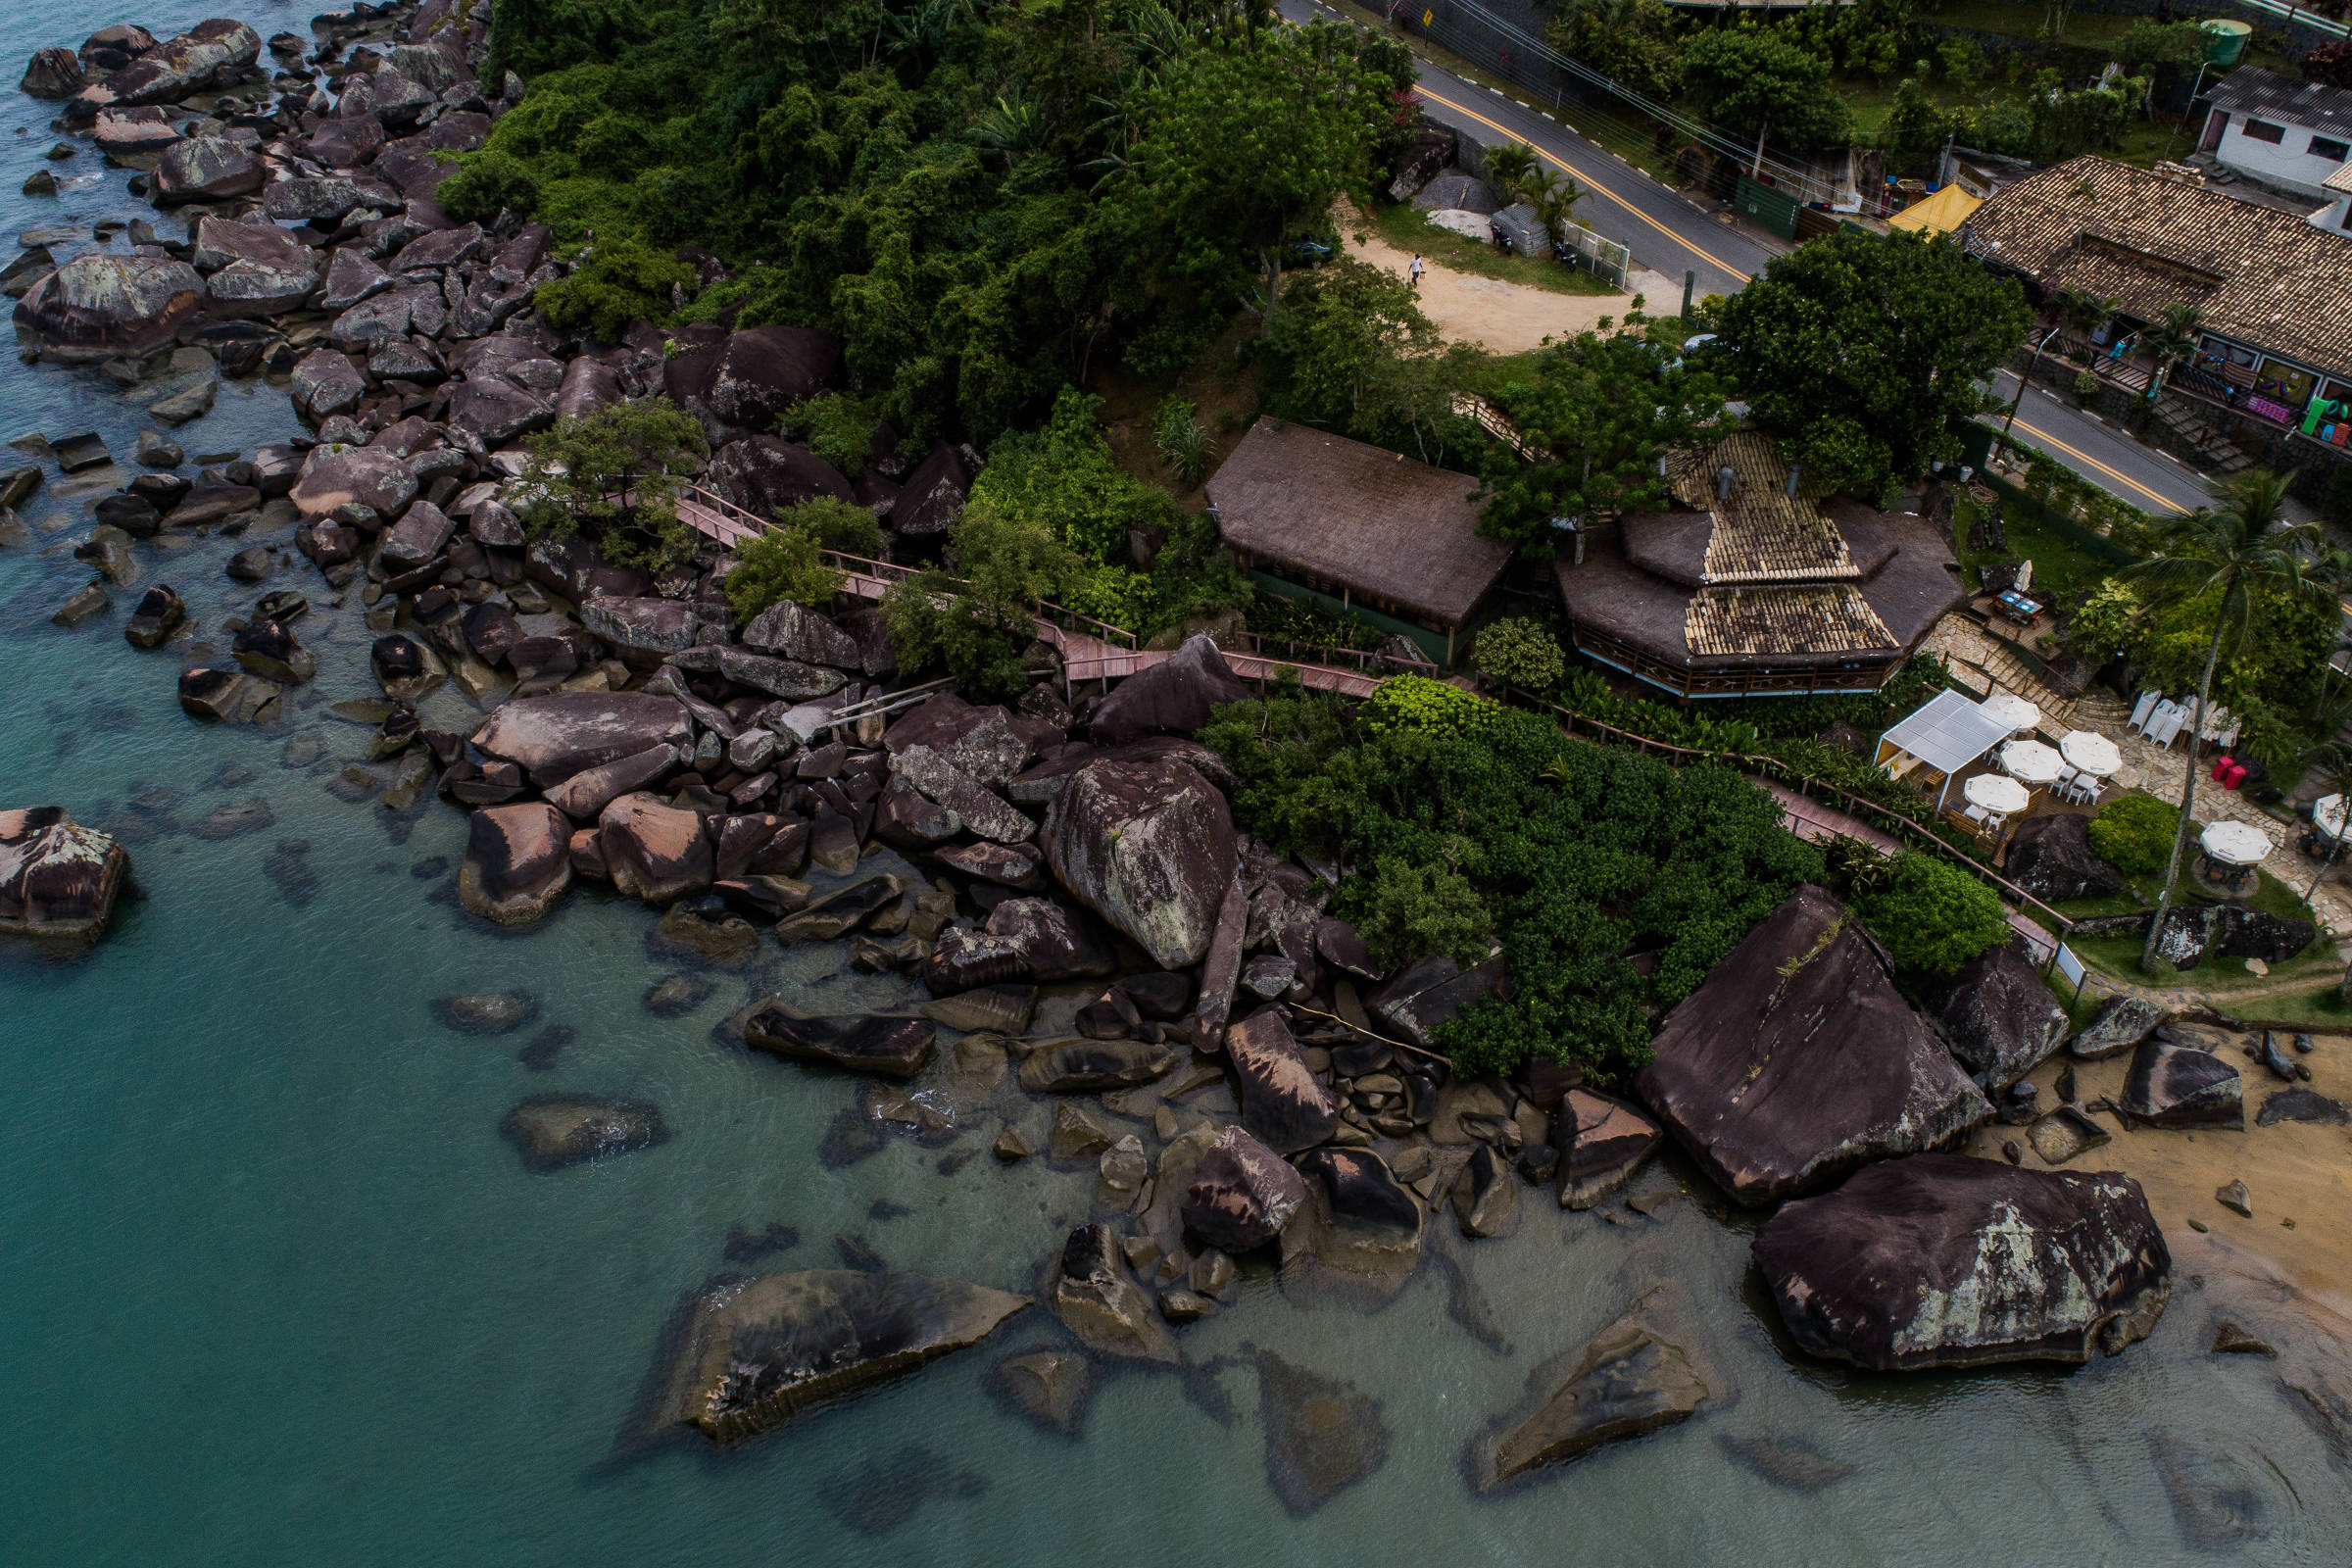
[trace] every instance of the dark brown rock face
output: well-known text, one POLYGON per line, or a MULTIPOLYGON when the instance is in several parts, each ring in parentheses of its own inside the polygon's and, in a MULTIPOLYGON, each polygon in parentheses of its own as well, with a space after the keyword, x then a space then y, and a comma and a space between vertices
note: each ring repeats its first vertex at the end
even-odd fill
POLYGON ((1043 838, 1054 875, 1074 897, 1139 945, 1164 969, 1187 968, 1206 954, 1235 865, 1234 832, 1226 799, 1198 772, 1181 762, 1097 760, 1074 773, 1049 810, 1043 838))
POLYGON ((1097 976, 1112 971, 1113 958, 1081 917, 1049 898, 1006 899, 989 913, 987 936, 1009 944, 1022 961, 1022 977, 1042 982, 1097 976))
POLYGON ((2069 1017, 2041 978, 2022 938, 2013 935, 2008 942, 1977 956, 1954 975, 1932 986, 1924 1000, 1953 1055, 1989 1089, 2001 1089, 2015 1082, 2065 1043, 2071 1026, 2069 1017))
POLYGON ((2244 1125, 2242 1079, 2236 1068, 2215 1054, 2169 1041, 2158 1035, 2146 1039, 2135 1049, 2121 1104, 2133 1117, 2161 1126, 2244 1125))
POLYGON ((562 813, 543 802, 526 802, 477 810, 469 823, 467 852, 459 876, 459 902, 467 911, 506 925, 529 924, 543 917, 561 899, 572 881, 568 850, 570 826, 562 813))
POLYGON ((63 945, 93 943, 105 931, 115 901, 129 872, 128 856, 120 843, 108 834, 75 825, 60 807, 0 809, 0 936, 21 936, 63 945))
POLYGON ((1230 1126, 1221 1131, 1216 1144, 1200 1158, 1182 1207, 1183 1221, 1205 1241, 1229 1253, 1244 1253, 1276 1238, 1306 1199, 1303 1181, 1293 1167, 1245 1129, 1230 1126))
POLYGON ((2169 1014, 2163 1004, 2150 999, 2119 995, 2108 998, 2089 1023, 2069 1043, 2071 1054, 2089 1059, 2101 1058, 2133 1048, 2164 1022, 2169 1014))
POLYGON ((2126 884, 2120 871, 2097 855, 2088 842, 2085 816, 2060 813, 2027 818, 2015 831, 2009 852, 2008 876, 2016 885, 2045 901, 2107 897, 2123 892, 2126 884))
POLYGON ((1602 1199, 1625 1186, 1654 1152, 1663 1138, 1660 1128, 1634 1106, 1578 1086, 1564 1093, 1556 1116, 1554 1137, 1559 1155, 1558 1177, 1561 1205, 1573 1209, 1590 1209, 1602 1199))
POLYGON ((1207 722, 1214 705, 1246 700, 1251 692, 1233 671, 1212 640, 1203 634, 1188 639, 1171 658, 1131 676, 1117 686, 1096 710, 1089 731, 1096 745, 1118 747, 1153 734, 1192 735, 1207 722))
POLYGON ((193 324, 205 307, 205 280, 186 263, 159 257, 120 256, 91 251, 77 256, 34 283, 17 303, 14 324, 41 340, 44 354, 57 359, 88 361, 123 357, 137 359, 170 346, 183 327, 193 324))
POLYGON ((1808 1352, 1880 1371, 2027 1359, 2086 1362, 2095 1348, 2113 1355, 2150 1331, 2169 1298, 2171 1257, 2137 1182, 2118 1174, 2033 1170, 1966 1156, 1926 1153, 1863 1168, 1833 1194, 1787 1204, 1758 1230, 1752 1251, 1790 1334, 1808 1352))
POLYGON ((1499 954, 1465 971, 1450 957, 1436 956, 1418 959, 1396 974, 1365 999, 1371 1014, 1424 1049, 1434 1049, 1436 1031, 1469 1005, 1504 994, 1503 964, 1499 954))
POLYGON ((1329 1140, 1339 1123, 1339 1102, 1330 1089, 1307 1068, 1302 1054, 1279 1007, 1264 1007, 1229 1029, 1225 1048, 1240 1081, 1244 1127, 1278 1153, 1294 1153, 1329 1140))
POLYGON ((912 1078, 931 1059, 937 1028, 930 1019, 868 1015, 811 1016, 772 1003, 754 1011, 743 1024, 746 1043, 772 1054, 900 1079, 912 1078))
POLYGON ((772 429, 787 409, 827 389, 839 373, 842 345, 832 333, 814 329, 769 325, 733 332, 715 351, 703 396, 710 412, 722 424, 760 431, 772 429))
POLYGON ((969 1283, 904 1273, 826 1269, 774 1274, 750 1281, 728 1278, 710 1282, 692 1305, 676 1353, 668 1364, 646 1436, 656 1436, 683 1423, 723 1444, 754 1436, 799 1413, 906 1373, 983 1339, 1032 1301, 1030 1298, 969 1283))
POLYGON ((1685 1342, 1676 1289, 1656 1286, 1575 1354, 1540 1369, 1530 1380, 1536 1407, 1522 1418, 1508 1420, 1472 1446, 1471 1468, 1478 1490, 1490 1494, 1533 1469, 1575 1459, 1610 1443, 1628 1440, 1688 1419, 1717 1396, 1720 1381, 1703 1356, 1685 1342))
POLYGON ((604 860, 616 890, 651 905, 665 906, 687 895, 705 892, 712 885, 714 864, 712 847, 696 812, 669 805, 647 793, 632 793, 613 800, 600 814, 598 835, 604 860))
POLYGON ((1807 883, 1758 925, 1666 1019, 1653 1044, 1656 1058, 1636 1077, 1636 1091, 1705 1171, 1738 1201, 1759 1207, 1826 1185, 1858 1164, 1939 1147, 1991 1116, 1991 1105, 1894 990, 1883 954, 1829 892, 1807 883))
POLYGON ((473 737, 474 744, 491 757, 519 763, 542 788, 557 784, 590 768, 647 752, 659 744, 692 743, 692 726, 684 706, 673 698, 639 692, 559 693, 511 701, 498 708, 473 737))

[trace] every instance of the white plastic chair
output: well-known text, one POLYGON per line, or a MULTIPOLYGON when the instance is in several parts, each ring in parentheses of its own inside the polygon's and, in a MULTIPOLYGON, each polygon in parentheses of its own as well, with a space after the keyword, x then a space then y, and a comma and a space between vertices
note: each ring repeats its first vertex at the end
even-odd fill
POLYGON ((1987 834, 2000 832, 2005 822, 2005 814, 1986 813, 1984 823, 1984 830, 1987 834))
POLYGON ((2130 726, 2134 729, 2144 731, 2147 719, 2156 707, 2163 701, 2162 694, 2152 689, 2139 694, 2130 720, 2130 726))
POLYGON ((1986 820, 1989 813, 1985 808, 1973 804, 1964 807, 1963 814, 1967 819, 1983 825, 1986 820))

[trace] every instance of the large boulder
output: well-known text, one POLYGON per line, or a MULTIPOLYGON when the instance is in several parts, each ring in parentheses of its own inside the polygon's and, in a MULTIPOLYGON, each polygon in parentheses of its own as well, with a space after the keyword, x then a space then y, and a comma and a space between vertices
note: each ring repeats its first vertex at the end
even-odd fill
POLYGON ((71 98, 86 85, 80 63, 73 51, 57 47, 39 49, 31 56, 19 89, 28 97, 38 100, 59 101, 71 98))
POLYGON ((1472 1446, 1469 1469, 1479 1491, 1492 1494, 1522 1474, 1544 1466, 1572 1460, 1602 1446, 1685 1421, 1719 1396, 1720 1378, 1690 1343, 1675 1287, 1655 1286, 1574 1354, 1540 1368, 1529 1380, 1535 1408, 1503 1422, 1472 1446))
POLYGON ((1090 1349, 1123 1359, 1171 1364, 1181 1359, 1173 1338, 1152 1308, 1151 1298, 1131 1279, 1116 1236, 1103 1224, 1089 1224, 1073 1229, 1049 1271, 1045 1298, 1057 1318, 1090 1349))
POLYGON ((1032 1094, 1091 1092, 1123 1088, 1152 1081, 1164 1075, 1176 1063, 1177 1054, 1173 1047, 1137 1040, 1097 1040, 1080 1037, 1036 1041, 1017 1073, 1021 1087, 1032 1094))
POLYGON ((2119 1104, 2131 1117, 2161 1126, 2218 1126, 2244 1127, 2242 1079, 2236 1068, 2215 1054, 2157 1036, 2141 1041, 2134 1054, 2119 1104))
POLYGON ((1625 1186, 1651 1156, 1663 1139, 1660 1128, 1634 1106, 1579 1086, 1565 1092, 1555 1117, 1554 1140, 1558 1154, 1558 1190, 1562 1207, 1587 1210, 1625 1186))
POLYGON ((712 456, 706 481, 726 500, 757 514, 770 515, 784 509, 821 496, 852 501, 852 487, 834 466, 800 444, 763 432, 722 445, 712 456))
POLYGON ((199 201, 220 201, 260 191, 265 181, 267 170, 258 156, 258 144, 220 136, 196 136, 175 141, 164 149, 153 175, 153 200, 160 208, 199 201))
POLYGON ((705 620, 696 606, 684 601, 653 597, 597 597, 584 600, 579 607, 580 621, 592 632, 613 647, 619 659, 641 668, 659 664, 663 658, 695 646, 705 620))
POLYGON ((385 448, 347 446, 329 442, 312 449, 301 474, 288 496, 305 516, 316 516, 355 503, 368 508, 387 522, 400 516, 416 497, 417 487, 415 473, 397 454, 385 448))
POLYGON ((684 1423, 719 1443, 734 1442, 770 1428, 791 1416, 898 1376, 983 1339, 1031 1302, 1031 1298, 963 1282, 904 1273, 826 1269, 774 1274, 746 1282, 732 1275, 706 1285, 683 1315, 682 1331, 660 1381, 644 1437, 659 1437, 684 1423))
POLYGON ((1113 971, 1114 958, 1081 915, 1047 898, 1018 898, 1002 901, 991 910, 986 929, 987 937, 1008 944, 1021 961, 1020 977, 1043 983, 1103 975, 1113 971))
POLYGON ((91 943, 103 934, 118 895, 129 876, 128 853, 109 834, 76 825, 61 807, 0 809, 0 935, 24 937, 64 946, 91 943))
POLYGON ((971 482, 971 473, 955 448, 939 443, 909 476, 894 502, 889 520, 894 531, 918 547, 935 546, 945 536, 949 526, 961 513, 971 482))
POLYGON ((13 317, 17 328, 39 339, 45 355, 56 359, 86 362, 120 358, 139 359, 171 346, 181 330, 201 318, 206 297, 204 278, 187 263, 162 257, 124 256, 86 251, 33 283, 19 301, 13 317))
POLYGON ((668 805, 651 794, 641 792, 620 796, 606 807, 599 818, 598 837, 605 864, 616 890, 650 905, 665 906, 678 899, 709 890, 713 880, 713 852, 699 815, 692 810, 668 805))
POLYGON ((1752 931, 1665 1020, 1652 1045, 1655 1058, 1636 1077, 1636 1090, 1699 1165, 1739 1202, 1761 1207, 1824 1186, 1859 1164, 1943 1146, 1990 1116, 1992 1106, 1892 987, 1889 960, 1841 905, 1823 888, 1805 883, 1752 931))
POLYGON ((1902 1370, 2026 1359, 2086 1362, 2095 1348, 2113 1355, 2150 1331, 2171 1294, 2171 1256, 2137 1182, 2121 1174, 2034 1170, 1969 1156, 1925 1154, 1866 1167, 1832 1194, 1788 1203, 1761 1226, 1752 1252, 1790 1335, 1809 1353, 1877 1370, 1902 1370))
POLYGON ((346 354, 321 346, 299 359, 292 370, 290 392, 298 414, 318 425, 336 415, 352 413, 368 393, 367 381, 346 354))
POLYGON ((684 705, 674 698, 640 692, 558 693, 512 701, 500 707, 472 736, 473 744, 488 756, 521 765, 541 789, 556 785, 589 769, 651 751, 655 746, 692 745, 694 728, 684 705))
POLYGON ((788 409, 832 387, 838 376, 843 353, 840 338, 819 329, 768 325, 733 332, 715 349, 703 397, 711 414, 724 425, 759 431, 772 430, 788 409))
POLYGON ((748 648, 788 661, 848 670, 859 669, 860 658, 857 644, 831 620, 817 611, 786 599, 758 613, 743 629, 739 641, 748 648))
POLYGON ((2010 881, 2044 902, 2110 897, 2123 893, 2127 885, 2121 872, 2095 853, 2087 838, 2088 817, 2080 814, 2060 813, 2029 817, 2019 824, 2011 838, 2006 870, 2010 881))
POLYGON ((1207 722, 1213 706, 1245 700, 1251 695, 1248 686, 1232 670, 1214 642, 1204 634, 1189 638, 1169 659, 1124 680, 1096 710, 1089 731, 1096 745, 1118 746, 1158 734, 1192 735, 1207 722))
POLYGON ((1011 808, 937 750, 924 746, 910 746, 890 755, 890 769, 929 799, 956 815, 963 827, 983 838, 1003 845, 1026 841, 1037 834, 1037 826, 1029 817, 1011 808))
POLYGON ((568 848, 571 827, 561 812, 543 802, 523 802, 477 810, 469 822, 467 852, 459 873, 459 902, 466 910, 503 925, 528 925, 545 916, 563 897, 572 881, 568 848))
POLYGON ((1339 1102, 1327 1085, 1308 1067, 1280 1007, 1264 1007, 1229 1029, 1224 1045, 1240 1083, 1244 1128, 1281 1154, 1295 1153, 1328 1141, 1339 1125, 1339 1102))
POLYGON ((1277 1238, 1305 1200, 1305 1187, 1297 1170, 1245 1129, 1228 1126, 1196 1166, 1181 1211, 1185 1224, 1212 1246, 1232 1254, 1246 1252, 1277 1238))
POLYGON ((1498 953, 1465 971, 1451 956, 1432 956, 1409 964, 1365 998, 1365 1005, 1374 1017, 1424 1050, 1436 1049, 1436 1031, 1469 1005, 1506 994, 1502 958, 1498 953))
POLYGON ((1359 1300, 1374 1301, 1392 1298, 1417 1269, 1421 1257, 1426 1213, 1420 1201, 1379 1155, 1367 1149, 1320 1147, 1301 1154, 1295 1163, 1306 1186, 1308 1202, 1281 1235, 1281 1250, 1286 1281, 1296 1278, 1338 1287, 1359 1300))
POLYGON ((1922 1001, 1955 1057, 1988 1089, 2002 1089, 2015 1082, 2066 1043, 2072 1022, 2040 976, 2023 938, 2013 934, 2008 941, 1971 959, 1958 973, 1930 985, 1922 1001))
POLYGON ((2089 1023, 2074 1037, 2069 1047, 2071 1054, 2087 1059, 2101 1058, 2132 1049, 2167 1020, 2169 1013, 2163 1003, 2151 999, 2120 994, 2109 997, 2089 1023))
POLYGON ((1104 760, 1091 762, 1074 773, 1046 815, 1044 842, 1050 866, 1065 889, 1143 949, 1162 969, 1178 969, 1200 962, 1208 949, 1237 861, 1231 813, 1224 797, 1192 767, 1174 760, 1131 762, 1104 760))
POLYGON ((136 58, 107 77, 105 85, 116 104, 144 105, 174 103, 209 86, 224 85, 259 59, 263 41, 255 29, 240 21, 218 19, 204 22, 136 58))
POLYGON ((606 407, 623 401, 623 396, 615 371, 609 366, 592 356, 582 355, 569 361, 556 396, 555 411, 558 419, 585 418, 606 407))
POLYGON ((2235 902, 2220 907, 2212 943, 2225 956, 2257 959, 2272 965, 2287 962, 2308 949, 2319 934, 2313 921, 2266 913, 2235 902))
POLYGON ((929 1018, 871 1015, 815 1016, 776 1004, 757 1007, 742 1023, 746 1044, 778 1055, 900 1079, 913 1078, 932 1057, 937 1027, 929 1018))

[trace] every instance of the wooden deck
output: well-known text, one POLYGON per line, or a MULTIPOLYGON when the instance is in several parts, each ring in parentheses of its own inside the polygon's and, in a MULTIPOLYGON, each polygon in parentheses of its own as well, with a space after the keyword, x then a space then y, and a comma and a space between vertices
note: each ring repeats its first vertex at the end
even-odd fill
MULTIPOLYGON (((1033 618, 1040 638, 1060 652, 1066 683, 1124 678, 1172 658, 1175 651, 1139 648, 1133 634, 1049 603, 1033 618)), ((1348 650, 1325 651, 1347 656, 1350 664, 1280 659, 1263 652, 1262 646, 1255 651, 1220 650, 1233 673, 1245 680, 1267 686, 1287 670, 1296 672, 1302 687, 1359 698, 1370 695, 1388 676, 1370 656, 1348 650)), ((730 549, 766 531, 773 524, 699 486, 689 486, 677 501, 678 514, 699 532, 730 549)), ((916 574, 912 568, 826 551, 827 560, 844 573, 843 592, 863 600, 878 601, 898 582, 916 574)), ((1420 673, 1435 674, 1438 666, 1424 662, 1413 666, 1420 673)))

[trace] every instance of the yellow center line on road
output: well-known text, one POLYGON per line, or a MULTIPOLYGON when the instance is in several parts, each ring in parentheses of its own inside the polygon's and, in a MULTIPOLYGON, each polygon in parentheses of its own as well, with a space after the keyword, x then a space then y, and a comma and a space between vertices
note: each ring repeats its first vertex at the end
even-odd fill
MULTIPOLYGON (((1743 284, 1752 276, 1697 246, 1613 191, 1587 176, 1581 188, 1592 190, 1612 201, 1682 248, 1707 261, 1743 284)), ((1524 140, 1518 134, 1463 105, 1433 91, 1424 83, 1417 86, 1419 93, 1516 141, 1524 140)), ((1578 172, 1562 160, 1532 143, 1526 143, 1544 161, 1572 175, 1578 172)))
POLYGON ((2161 511, 2180 512, 2184 510, 2177 503, 2070 445, 2054 435, 2028 422, 2021 415, 2016 421, 2016 426, 2053 449, 2083 464, 2147 498, 2161 511))

